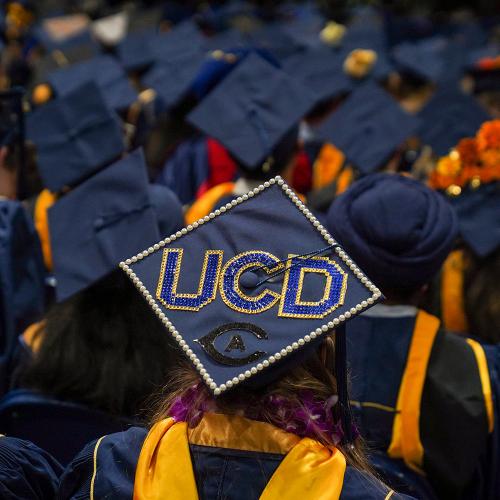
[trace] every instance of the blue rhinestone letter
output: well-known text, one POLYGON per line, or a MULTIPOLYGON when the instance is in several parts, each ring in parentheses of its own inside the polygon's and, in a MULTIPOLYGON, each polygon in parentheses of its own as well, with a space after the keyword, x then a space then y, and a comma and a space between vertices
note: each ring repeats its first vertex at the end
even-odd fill
POLYGON ((164 250, 159 281, 157 289, 157 297, 164 306, 168 309, 172 309, 193 311, 197 311, 214 300, 216 295, 218 279, 222 263, 223 255, 223 251, 219 250, 210 250, 205 253, 203 266, 197 293, 178 293, 177 289, 181 268, 183 249, 179 248, 170 248, 164 250))
POLYGON ((326 316, 343 303, 347 284, 347 274, 331 259, 327 257, 301 257, 292 255, 288 261, 281 300, 278 315, 282 317, 302 318, 306 319, 321 318, 326 316), (307 273, 317 273, 325 276, 325 285, 322 298, 317 301, 307 302, 302 300, 302 292, 304 280, 307 273))

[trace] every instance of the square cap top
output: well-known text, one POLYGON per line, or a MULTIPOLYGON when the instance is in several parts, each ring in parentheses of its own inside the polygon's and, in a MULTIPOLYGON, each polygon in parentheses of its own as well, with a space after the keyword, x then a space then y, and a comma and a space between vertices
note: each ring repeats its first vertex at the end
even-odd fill
POLYGON ((397 66, 402 72, 410 74, 417 77, 422 80, 430 82, 437 82, 445 69, 443 54, 446 47, 446 42, 443 38, 437 37, 431 38, 415 42, 404 42, 398 45, 393 49, 392 54, 397 66))
POLYGON ((281 178, 276 177, 137 255, 122 262, 121 266, 140 291, 216 396, 246 380, 259 384, 268 383, 282 368, 287 369, 317 346, 323 335, 372 305, 381 297, 380 291, 367 278, 281 178))
POLYGON ((419 128, 419 135, 423 143, 432 147, 434 154, 441 156, 447 154, 451 148, 455 146, 461 138, 474 136, 482 123, 490 119, 489 115, 476 100, 473 96, 464 94, 456 85, 449 84, 439 88, 435 94, 419 113, 421 124, 419 128))
POLYGON ((50 233, 55 277, 57 282, 56 293, 58 301, 62 301, 100 279, 117 267, 125 257, 140 250, 144 244, 152 244, 160 238, 157 221, 149 196, 147 175, 142 150, 137 150, 98 173, 60 199, 48 211, 50 233))
POLYGON ((452 205, 455 209, 458 216, 460 232, 463 239, 476 255, 481 258, 485 258, 494 252, 500 245, 500 185, 498 182, 487 185, 484 185, 474 190, 467 190, 460 195, 450 199, 452 205))
POLYGON ((280 140, 309 112, 315 103, 314 95, 303 85, 253 52, 248 56, 205 97, 187 117, 189 122, 206 134, 213 137, 223 144, 237 160, 250 169, 258 168, 271 153, 280 140))
POLYGON ((319 136, 332 143, 343 152, 349 161, 364 174, 370 173, 380 168, 401 145, 402 143, 416 132, 419 123, 418 119, 402 110, 398 103, 386 92, 375 83, 369 82, 357 88, 326 121, 317 128, 319 136))
POLYGON ((65 96, 56 99, 37 109, 27 117, 26 124, 27 138, 33 141, 37 149, 37 164, 45 187, 56 193, 66 186, 74 186, 103 166, 119 157, 125 148, 119 120, 115 113, 108 108, 97 86, 93 83, 86 83, 65 96))
POLYGON ((104 98, 110 107, 116 110, 121 110, 125 109, 136 100, 137 94, 130 84, 124 71, 119 64, 113 57, 106 55, 102 55, 86 61, 62 68, 48 76, 48 80, 51 85, 59 96, 65 96, 83 83, 94 81, 100 89, 104 98))

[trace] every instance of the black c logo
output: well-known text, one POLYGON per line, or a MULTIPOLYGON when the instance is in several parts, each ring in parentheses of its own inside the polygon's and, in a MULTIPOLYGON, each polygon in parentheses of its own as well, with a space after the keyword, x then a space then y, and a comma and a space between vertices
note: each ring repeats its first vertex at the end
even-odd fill
MULTIPOLYGON (((245 357, 239 358, 230 357, 218 351, 215 346, 214 343, 217 338, 225 333, 232 331, 247 331, 253 334, 256 338, 265 340, 269 339, 266 333, 262 328, 250 323, 244 323, 237 322, 226 324, 216 328, 202 338, 196 340, 210 357, 221 364, 229 366, 242 366, 258 360, 268 354, 263 351, 256 351, 245 357)), ((234 335, 224 351, 229 352, 234 349, 244 352, 246 348, 240 335, 234 335)))

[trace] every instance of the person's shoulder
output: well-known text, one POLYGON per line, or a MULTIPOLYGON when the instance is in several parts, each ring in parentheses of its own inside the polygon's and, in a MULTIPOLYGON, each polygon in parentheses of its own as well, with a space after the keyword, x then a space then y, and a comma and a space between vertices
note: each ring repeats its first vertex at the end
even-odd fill
POLYGON ((374 477, 352 466, 347 466, 344 477, 343 487, 341 493, 340 500, 382 500, 386 499, 397 500, 411 500, 413 497, 397 493, 381 483, 374 477))
POLYGON ((30 498, 54 498, 62 470, 61 466, 50 454, 28 441, 15 438, 2 436, 0 440, 0 498, 5 499, 30 498))
POLYGON ((68 466, 61 479, 58 499, 83 499, 93 495, 99 499, 100 493, 113 492, 113 498, 132 498, 136 466, 143 443, 147 435, 147 429, 139 427, 132 427, 126 431, 104 436, 86 445, 84 449, 78 454, 68 466))

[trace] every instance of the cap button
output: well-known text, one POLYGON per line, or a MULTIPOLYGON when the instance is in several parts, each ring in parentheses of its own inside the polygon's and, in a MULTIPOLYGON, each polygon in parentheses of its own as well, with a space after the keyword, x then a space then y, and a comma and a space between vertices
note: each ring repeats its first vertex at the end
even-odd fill
POLYGON ((245 288, 250 289, 255 288, 258 284, 260 280, 258 274, 249 270, 249 271, 243 273, 240 277, 240 285, 244 287, 245 288))

